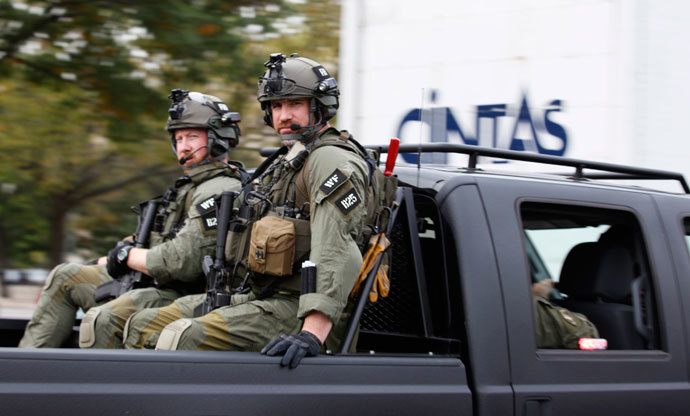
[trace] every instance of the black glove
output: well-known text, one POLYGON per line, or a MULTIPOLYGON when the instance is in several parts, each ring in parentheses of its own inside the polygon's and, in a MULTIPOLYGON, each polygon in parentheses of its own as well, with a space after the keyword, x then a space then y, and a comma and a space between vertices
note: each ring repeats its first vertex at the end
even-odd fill
POLYGON ((270 341, 267 345, 262 348, 261 353, 270 356, 285 354, 280 363, 281 366, 290 366, 290 368, 296 368, 304 356, 315 356, 319 354, 322 344, 316 335, 304 330, 295 335, 284 334, 270 341))
POLYGON ((131 249, 135 244, 131 242, 121 242, 123 241, 117 243, 116 247, 108 252, 106 268, 109 275, 114 278, 119 278, 132 270, 127 265, 127 260, 131 249))

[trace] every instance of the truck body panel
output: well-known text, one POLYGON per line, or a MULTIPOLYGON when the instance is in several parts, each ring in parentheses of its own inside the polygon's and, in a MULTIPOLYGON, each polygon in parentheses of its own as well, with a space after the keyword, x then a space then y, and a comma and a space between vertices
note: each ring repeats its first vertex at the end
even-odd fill
POLYGON ((463 414, 471 414, 471 395, 465 379, 465 368, 457 358, 424 357, 318 357, 306 360, 298 369, 292 371, 278 366, 275 360, 255 353, 227 352, 96 351, 50 349, 29 351, 25 350, 0 349, 1 382, 0 387, 0 406, 5 414, 39 414, 51 409, 72 409, 79 414, 204 414, 263 413, 281 408, 287 413, 297 413, 308 397, 308 414, 350 414, 354 412, 370 413, 371 409, 394 409, 396 414, 418 414, 419 409, 426 409, 432 414, 442 414, 452 408, 463 414))

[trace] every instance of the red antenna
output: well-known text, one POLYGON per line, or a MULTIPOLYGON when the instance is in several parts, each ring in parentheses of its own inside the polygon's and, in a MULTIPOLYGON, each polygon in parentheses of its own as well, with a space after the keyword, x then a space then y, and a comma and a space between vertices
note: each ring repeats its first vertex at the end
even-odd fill
POLYGON ((386 163, 384 174, 386 176, 390 176, 392 175, 395 164, 397 158, 400 140, 397 138, 391 138, 387 154, 387 158, 386 163))

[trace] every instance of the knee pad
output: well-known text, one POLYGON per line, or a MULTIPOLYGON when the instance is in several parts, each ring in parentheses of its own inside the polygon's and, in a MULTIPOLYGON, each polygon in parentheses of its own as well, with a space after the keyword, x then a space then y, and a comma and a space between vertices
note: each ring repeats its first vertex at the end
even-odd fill
POLYGON ((185 330, 187 330, 192 324, 192 319, 184 318, 186 319, 180 319, 166 326, 161 333, 155 348, 157 350, 176 350, 180 339, 185 330))
POLYGON ((95 322, 97 318, 101 311, 100 307, 93 307, 88 311, 82 319, 80 326, 79 337, 79 348, 89 348, 93 346, 95 342, 95 322))

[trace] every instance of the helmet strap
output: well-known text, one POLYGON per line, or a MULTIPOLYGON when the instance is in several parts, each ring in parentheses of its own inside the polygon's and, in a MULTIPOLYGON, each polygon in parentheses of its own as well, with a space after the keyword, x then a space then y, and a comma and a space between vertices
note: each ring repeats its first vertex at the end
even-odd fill
POLYGON ((171 146, 173 154, 177 157, 176 144, 175 135, 175 131, 173 130, 171 131, 170 132, 171 142, 171 146))
POLYGON ((301 138, 300 142, 304 143, 308 142, 326 123, 323 119, 321 112, 315 102, 317 100, 313 97, 311 100, 311 109, 309 117, 309 123, 307 128, 300 134, 302 138, 301 138), (316 121, 312 120, 316 119, 316 121))

